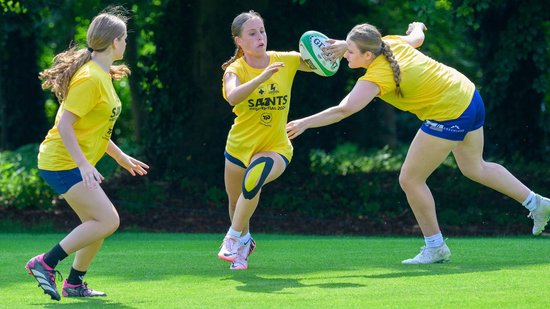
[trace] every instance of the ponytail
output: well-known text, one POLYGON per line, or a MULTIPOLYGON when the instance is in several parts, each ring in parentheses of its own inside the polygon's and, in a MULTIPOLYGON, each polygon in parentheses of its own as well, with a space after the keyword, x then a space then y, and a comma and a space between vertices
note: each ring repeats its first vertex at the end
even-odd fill
POLYGON ((53 65, 49 68, 39 73, 39 79, 43 81, 42 86, 43 89, 50 89, 56 96, 60 104, 66 98, 70 81, 75 72, 86 63, 91 60, 91 53, 85 48, 79 49, 75 46, 71 46, 69 49, 55 56, 53 65))
POLYGON ((224 70, 232 63, 236 61, 238 58, 242 57, 244 53, 243 52, 242 48, 239 47, 241 46, 237 46, 235 53, 229 60, 222 64, 221 68, 224 70))

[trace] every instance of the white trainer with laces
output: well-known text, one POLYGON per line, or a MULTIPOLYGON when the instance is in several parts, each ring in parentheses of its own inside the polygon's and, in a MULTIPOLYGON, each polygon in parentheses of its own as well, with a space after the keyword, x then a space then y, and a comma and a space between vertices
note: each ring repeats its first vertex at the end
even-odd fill
POLYGON ((536 197, 536 202, 537 206, 536 209, 529 213, 528 217, 532 218, 534 222, 532 233, 533 235, 538 236, 544 231, 545 227, 550 219, 550 199, 541 196, 537 194, 536 197))
POLYGON ((240 244, 240 239, 232 236, 226 235, 222 243, 221 248, 218 254, 218 257, 223 260, 233 263, 237 257, 237 252, 239 248, 240 244))
POLYGON ((230 266, 231 271, 232 270, 246 270, 248 267, 248 258, 252 252, 256 249, 256 244, 253 238, 250 238, 248 242, 244 244, 241 244, 238 250, 236 259, 235 260, 230 266))
POLYGON ((445 243, 441 247, 431 248, 422 247, 420 253, 411 259, 402 260, 402 264, 427 264, 448 262, 451 255, 451 251, 445 243))

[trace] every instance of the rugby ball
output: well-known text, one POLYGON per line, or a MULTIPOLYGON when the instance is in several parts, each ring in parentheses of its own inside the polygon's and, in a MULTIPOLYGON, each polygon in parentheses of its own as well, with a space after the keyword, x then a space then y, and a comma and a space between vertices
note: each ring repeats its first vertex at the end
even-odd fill
POLYGON ((312 70, 316 74, 327 77, 335 74, 339 68, 340 63, 340 59, 333 61, 326 59, 321 48, 330 45, 325 41, 329 38, 327 36, 317 31, 310 30, 304 33, 301 37, 299 43, 299 49, 301 56, 304 61, 312 70))

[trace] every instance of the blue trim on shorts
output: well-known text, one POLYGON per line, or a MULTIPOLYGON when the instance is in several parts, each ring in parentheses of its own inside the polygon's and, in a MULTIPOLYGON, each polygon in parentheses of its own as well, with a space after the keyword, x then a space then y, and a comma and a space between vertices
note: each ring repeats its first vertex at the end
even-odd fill
POLYGON ((79 168, 74 168, 74 169, 58 171, 50 171, 46 170, 38 169, 39 175, 59 194, 63 194, 67 192, 71 187, 83 180, 79 168))
POLYGON ((479 129, 484 125, 485 115, 485 109, 483 101, 479 93, 476 89, 469 105, 465 111, 457 118, 453 120, 444 121, 426 120, 423 123, 420 129, 427 134, 449 140, 456 141, 463 141, 467 133, 479 129))
MULTIPOLYGON (((243 163, 243 162, 229 154, 227 151, 224 151, 224 155, 227 160, 245 169, 248 167, 243 163)), ((284 156, 283 155, 278 153, 281 156, 285 163, 285 168, 288 167, 289 163, 290 163, 288 159, 284 156)))

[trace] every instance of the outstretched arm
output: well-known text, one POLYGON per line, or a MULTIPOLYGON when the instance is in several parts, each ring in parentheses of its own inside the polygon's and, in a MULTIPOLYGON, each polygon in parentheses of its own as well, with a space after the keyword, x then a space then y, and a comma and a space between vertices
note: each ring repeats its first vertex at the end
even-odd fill
POLYGON ((286 128, 289 139, 294 139, 306 130, 305 129, 326 126, 338 122, 344 119, 366 107, 379 92, 379 89, 377 85, 368 81, 358 81, 350 93, 341 101, 339 105, 331 107, 323 111, 316 114, 289 122, 286 128))
POLYGON ((423 44, 425 37, 424 31, 427 31, 427 29, 423 22, 413 22, 408 25, 408 28, 406 32, 407 36, 401 36, 408 44, 415 48, 419 47, 423 44))
POLYGON ((342 58, 347 50, 348 46, 347 47, 347 42, 344 40, 327 39, 326 41, 330 45, 323 47, 323 54, 330 60, 334 61, 342 58))
POLYGON ((308 72, 313 72, 313 71, 304 61, 300 55, 300 63, 298 69, 299 71, 308 72))

